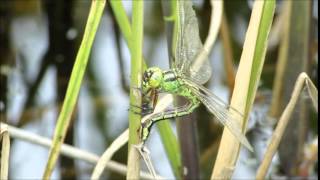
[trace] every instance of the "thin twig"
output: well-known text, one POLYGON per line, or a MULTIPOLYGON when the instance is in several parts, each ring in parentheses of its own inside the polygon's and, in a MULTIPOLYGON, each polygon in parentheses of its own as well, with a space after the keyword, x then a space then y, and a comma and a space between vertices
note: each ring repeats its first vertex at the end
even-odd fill
MULTIPOLYGON (((25 141, 30 142, 30 143, 42 146, 49 148, 51 147, 52 141, 49 139, 21 129, 8 125, 8 131, 10 135, 12 138, 16 138, 25 141)), ((89 163, 94 164, 98 162, 99 158, 98 156, 94 154, 80 149, 66 144, 61 145, 61 154, 76 159, 82 160, 89 163)), ((127 171, 127 167, 124 165, 120 163, 113 161, 109 161, 106 166, 106 168, 110 170, 118 173, 122 175, 125 175, 127 171)), ((148 173, 145 172, 141 172, 141 178, 151 179, 154 177, 148 173)), ((0 123, 1 127, 6 125, 8 124, 0 123)))
MULTIPOLYGON (((280 118, 276 128, 271 139, 271 140, 261 164, 258 170, 256 175, 256 179, 264 179, 269 167, 273 157, 278 147, 283 135, 291 116, 300 94, 303 89, 305 83, 310 82, 310 80, 306 73, 301 73, 298 78, 294 87, 294 88, 291 99, 285 109, 280 118)), ((317 95, 317 90, 316 93, 317 95)))
POLYGON ((210 0, 212 8, 211 13, 211 18, 210 23, 209 32, 203 47, 202 51, 198 54, 197 59, 196 58, 194 65, 193 63, 193 67, 196 73, 199 70, 195 68, 200 68, 201 66, 206 60, 210 52, 215 41, 219 31, 222 18, 223 10, 223 1, 221 0, 210 0))
POLYGON ((1 165, 0 175, 0 179, 8 179, 9 162, 10 146, 10 140, 8 131, 8 127, 5 125, 1 125, 0 132, 1 137, 2 135, 2 145, 1 158, 1 162, 0 167, 1 165))
POLYGON ((96 165, 92 174, 91 179, 99 179, 104 170, 111 158, 114 154, 117 151, 124 145, 128 142, 128 137, 129 133, 128 129, 122 133, 119 137, 115 139, 103 154, 96 165))

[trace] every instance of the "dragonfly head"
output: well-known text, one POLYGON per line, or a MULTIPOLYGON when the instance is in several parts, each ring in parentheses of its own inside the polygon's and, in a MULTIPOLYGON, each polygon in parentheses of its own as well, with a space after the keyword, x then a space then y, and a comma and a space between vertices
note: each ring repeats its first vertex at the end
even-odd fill
POLYGON ((143 87, 145 91, 148 91, 150 89, 154 89, 159 88, 159 87, 163 80, 163 73, 161 69, 157 67, 150 67, 144 72, 143 79, 143 87))

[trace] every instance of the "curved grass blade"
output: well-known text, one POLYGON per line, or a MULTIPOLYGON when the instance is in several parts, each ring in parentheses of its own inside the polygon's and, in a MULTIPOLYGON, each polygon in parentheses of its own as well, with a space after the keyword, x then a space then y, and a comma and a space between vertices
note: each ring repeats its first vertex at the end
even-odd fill
POLYGON ((67 130, 70 123, 70 119, 72 115, 77 99, 80 90, 81 84, 84 74, 89 57, 90 52, 97 29, 104 9, 105 4, 105 0, 96 0, 92 2, 87 23, 84 34, 76 59, 75 64, 72 71, 65 98, 63 104, 54 133, 53 142, 50 152, 48 160, 43 177, 43 179, 49 179, 56 163, 59 153, 62 144, 66 135, 67 130))

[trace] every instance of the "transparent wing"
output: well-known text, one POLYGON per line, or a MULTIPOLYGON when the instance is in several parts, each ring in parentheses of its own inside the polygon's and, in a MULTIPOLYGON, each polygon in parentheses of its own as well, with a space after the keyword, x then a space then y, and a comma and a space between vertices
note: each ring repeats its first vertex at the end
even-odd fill
POLYGON ((203 46, 199 36, 199 28, 197 18, 195 13, 192 7, 192 1, 182 0, 181 1, 177 1, 178 5, 178 12, 179 12, 177 20, 178 24, 178 28, 175 55, 175 68, 180 72, 194 81, 200 84, 203 84, 208 81, 211 76, 211 68, 207 59, 202 62, 195 65, 195 61, 197 57, 202 50, 203 46))
POLYGON ((193 88, 190 88, 192 91, 198 98, 207 108, 218 120, 220 122, 229 129, 232 134, 246 147, 250 150, 252 151, 252 148, 250 144, 245 136, 241 131, 241 127, 239 122, 235 119, 233 117, 230 113, 235 113, 239 115, 239 116, 243 116, 240 112, 225 103, 217 96, 204 87, 195 83, 188 79, 184 79, 184 80, 188 85, 192 87, 193 88))

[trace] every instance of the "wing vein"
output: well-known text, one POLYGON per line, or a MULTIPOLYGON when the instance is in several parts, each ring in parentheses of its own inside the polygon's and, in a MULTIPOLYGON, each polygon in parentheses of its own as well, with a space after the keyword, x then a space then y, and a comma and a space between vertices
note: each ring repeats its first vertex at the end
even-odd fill
POLYGON ((233 113, 237 114, 242 117, 244 116, 241 113, 225 103, 217 96, 201 85, 199 85, 190 80, 186 78, 183 80, 185 81, 187 85, 191 87, 190 89, 207 108, 213 115, 215 115, 218 121, 229 129, 229 130, 236 138, 241 143, 250 150, 252 151, 252 148, 250 144, 245 136, 242 132, 242 129, 240 123, 237 119, 236 120, 232 114, 233 113))

